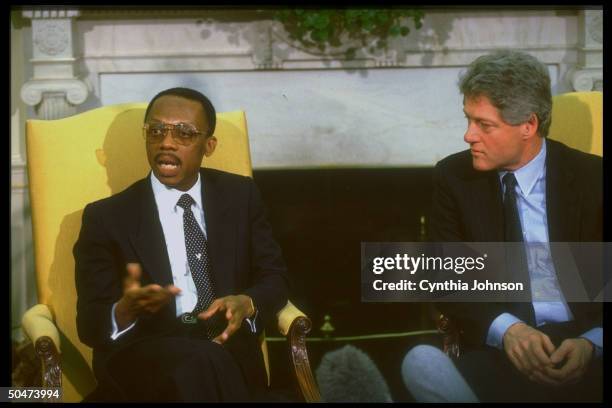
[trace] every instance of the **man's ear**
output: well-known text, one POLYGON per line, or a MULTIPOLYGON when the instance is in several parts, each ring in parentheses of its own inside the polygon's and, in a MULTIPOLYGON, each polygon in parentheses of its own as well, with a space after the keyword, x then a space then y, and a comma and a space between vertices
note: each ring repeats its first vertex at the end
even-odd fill
POLYGON ((521 130, 523 139, 526 140, 537 135, 538 131, 539 121, 537 115, 534 113, 532 113, 527 121, 521 125, 521 130))
POLYGON ((206 157, 208 157, 212 155, 216 148, 217 142, 217 138, 213 136, 209 136, 205 141, 205 151, 204 153, 206 157))

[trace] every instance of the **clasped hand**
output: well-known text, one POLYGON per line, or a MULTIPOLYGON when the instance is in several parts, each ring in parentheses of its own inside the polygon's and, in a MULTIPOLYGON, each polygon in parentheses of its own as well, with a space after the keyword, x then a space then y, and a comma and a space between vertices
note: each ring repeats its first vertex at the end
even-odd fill
POLYGON ((555 348, 548 336, 540 331, 521 322, 513 325, 504 334, 503 343, 505 352, 514 366, 531 380, 538 383, 559 386, 577 382, 584 374, 592 357, 594 345, 584 338, 574 338, 564 340, 559 347, 555 348))

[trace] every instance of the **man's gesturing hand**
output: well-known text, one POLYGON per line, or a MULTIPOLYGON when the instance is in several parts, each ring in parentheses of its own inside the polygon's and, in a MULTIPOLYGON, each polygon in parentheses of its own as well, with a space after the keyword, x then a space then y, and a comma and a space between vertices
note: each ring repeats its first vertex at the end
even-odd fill
POLYGON ((504 335, 503 340, 504 349, 508 357, 514 366, 531 380, 540 383, 554 385, 558 385, 558 381, 545 374, 547 368, 552 368, 554 364, 551 355, 556 350, 549 337, 540 331, 533 328, 524 323, 520 322, 510 326, 504 335))
POLYGON ((571 384, 579 381, 585 373, 592 358, 594 347, 592 343, 586 339, 582 338, 565 339, 559 347, 551 356, 552 363, 558 365, 565 361, 560 368, 548 367, 545 373, 550 377, 556 380, 561 384, 571 384))
POLYGON ((219 311, 225 311, 225 316, 228 321, 228 324, 223 333, 212 340, 220 344, 224 343, 232 335, 239 329, 244 319, 252 317, 255 311, 250 297, 245 295, 238 295, 234 296, 230 295, 225 297, 214 300, 207 310, 199 314, 198 318, 206 320, 219 311))
POLYGON ((123 296, 118 302, 115 309, 115 318, 120 331, 132 323, 141 315, 145 313, 155 313, 177 295, 182 291, 174 285, 169 285, 164 288, 156 284, 152 284, 142 287, 140 281, 142 271, 139 263, 129 263, 126 265, 127 275, 124 281, 123 292, 123 296))

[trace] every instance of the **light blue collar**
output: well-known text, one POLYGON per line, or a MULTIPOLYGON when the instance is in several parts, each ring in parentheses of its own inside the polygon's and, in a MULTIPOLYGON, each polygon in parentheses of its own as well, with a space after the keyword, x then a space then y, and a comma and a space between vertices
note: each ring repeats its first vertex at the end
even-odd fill
MULTIPOLYGON (((543 174, 545 168, 546 152, 547 151, 546 144, 546 139, 544 139, 539 153, 530 161, 522 167, 514 171, 515 176, 519 187, 524 196, 528 196, 531 192, 537 181, 543 174)), ((508 173, 508 171, 499 171, 498 174, 501 182, 504 175, 508 173)))

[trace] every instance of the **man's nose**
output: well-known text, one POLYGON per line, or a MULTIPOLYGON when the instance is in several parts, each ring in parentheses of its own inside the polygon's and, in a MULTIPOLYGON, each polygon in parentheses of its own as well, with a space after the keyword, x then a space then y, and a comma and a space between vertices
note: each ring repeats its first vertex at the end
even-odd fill
POLYGON ((171 149, 176 148, 176 143, 173 137, 173 129, 164 129, 164 135, 159 146, 166 149, 170 148, 171 149))
POLYGON ((478 130, 476 125, 474 124, 468 124, 466 131, 464 134, 464 141, 469 144, 473 144, 479 140, 478 130))

